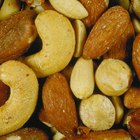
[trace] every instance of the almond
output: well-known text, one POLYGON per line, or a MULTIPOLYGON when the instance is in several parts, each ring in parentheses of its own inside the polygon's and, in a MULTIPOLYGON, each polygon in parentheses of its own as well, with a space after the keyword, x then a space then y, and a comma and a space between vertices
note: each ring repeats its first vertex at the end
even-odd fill
POLYGON ((128 29, 128 24, 130 24, 130 18, 129 14, 126 10, 119 6, 114 6, 109 9, 101 16, 92 29, 90 33, 84 46, 83 55, 84 58, 92 58, 94 59, 101 56, 111 49, 111 48, 117 44, 120 40, 122 36, 128 29))
POLYGON ((77 123, 77 119, 75 103, 71 93, 70 88, 65 77, 61 74, 59 72, 48 77, 43 87, 42 95, 44 108, 49 122, 59 131, 67 137, 69 137, 73 136, 78 125, 77 123))
POLYGON ((125 93, 124 98, 124 103, 125 107, 127 107, 129 109, 133 109, 140 108, 140 88, 138 87, 132 87, 125 93))
POLYGON ((83 21, 87 28, 91 28, 96 22, 98 19, 103 13, 107 8, 109 3, 109 0, 80 0, 80 1, 86 9, 88 11, 89 15, 85 18, 84 17, 83 21))
POLYGON ((140 81, 140 34, 138 34, 135 39, 133 43, 132 56, 132 62, 138 78, 140 81))

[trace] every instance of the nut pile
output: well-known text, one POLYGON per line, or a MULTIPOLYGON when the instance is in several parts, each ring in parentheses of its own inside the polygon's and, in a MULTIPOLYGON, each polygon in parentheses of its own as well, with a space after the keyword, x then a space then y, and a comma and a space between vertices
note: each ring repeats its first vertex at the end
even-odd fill
POLYGON ((140 139, 140 71, 140 1, 138 0, 53 0, 0 0, 0 140, 27 140, 25 139, 47 140, 51 139, 56 140, 115 140, 123 140, 140 139))

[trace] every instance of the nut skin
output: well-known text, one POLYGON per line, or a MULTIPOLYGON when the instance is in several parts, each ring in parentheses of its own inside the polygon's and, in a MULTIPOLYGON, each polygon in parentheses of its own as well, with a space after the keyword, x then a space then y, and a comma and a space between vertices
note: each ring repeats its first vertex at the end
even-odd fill
POLYGON ((89 132, 89 134, 78 136, 75 137, 74 140, 131 140, 131 138, 130 134, 126 131, 122 129, 118 129, 114 130, 100 131, 91 132, 93 131, 89 132))
POLYGON ((140 54, 140 34, 138 34, 135 39, 133 43, 132 54, 132 62, 135 70, 138 78, 140 82, 140 58, 139 60, 140 54))
POLYGON ((37 128, 24 128, 20 129, 14 132, 1 137, 0 136, 0 140, 10 140, 14 140, 14 137, 18 138, 15 140, 36 140, 34 139, 39 140, 48 140, 48 138, 47 134, 43 131, 37 128), (13 139, 12 138, 13 136, 13 139))
POLYGON ((128 30, 128 26, 130 23, 130 18, 129 14, 126 10, 119 6, 115 6, 110 8, 98 19, 98 20, 92 29, 88 37, 84 46, 83 53, 83 57, 88 59, 91 58, 95 59, 101 56, 111 49, 114 46, 120 41, 123 34, 128 30))
POLYGON ((69 138, 75 135, 75 131, 78 126, 77 119, 76 109, 74 100, 71 93, 70 88, 65 77, 61 74, 59 73, 55 73, 47 78, 47 79, 43 86, 42 96, 44 108, 49 123, 56 128, 56 129, 67 137, 69 138))
POLYGON ((124 94, 124 103, 125 107, 129 109, 133 109, 140 108, 140 88, 138 87, 130 87, 128 91, 124 94))
POLYGON ((27 10, 16 13, 7 19, 0 22, 0 63, 2 63, 6 61, 11 59, 15 59, 19 57, 28 50, 31 44, 35 39, 37 35, 36 27, 35 27, 34 23, 34 19, 36 15, 36 14, 34 11, 30 10, 27 10))
POLYGON ((128 119, 129 121, 127 122, 127 126, 130 133, 135 139, 139 140, 140 138, 140 108, 135 110, 134 111, 129 113, 127 117, 130 119, 128 119))
POLYGON ((80 1, 87 10, 89 14, 88 17, 84 18, 83 21, 85 25, 87 28, 91 28, 96 22, 103 13, 107 8, 108 6, 108 2, 107 2, 104 0, 80 0, 80 1))

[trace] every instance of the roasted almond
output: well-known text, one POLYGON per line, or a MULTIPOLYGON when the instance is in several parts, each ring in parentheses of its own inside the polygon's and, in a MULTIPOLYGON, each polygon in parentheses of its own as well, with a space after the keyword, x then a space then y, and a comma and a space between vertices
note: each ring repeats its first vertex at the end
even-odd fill
POLYGON ((140 108, 140 88, 138 87, 130 87, 130 88, 124 95, 124 103, 125 107, 127 107, 129 109, 133 109, 140 108))
POLYGON ((36 28, 34 24, 34 19, 36 15, 37 14, 33 11, 31 10, 26 10, 17 13, 8 18, 8 19, 0 21, 0 63, 2 63, 6 61, 11 59, 15 59, 17 58, 27 51, 31 44, 35 39, 37 35, 37 34, 36 28))
POLYGON ((109 3, 109 0, 80 0, 80 1, 86 9, 87 10, 89 15, 85 18, 84 17, 83 21, 87 28, 91 28, 96 22, 98 19, 103 13, 107 8, 109 3))
POLYGON ((77 117, 75 103, 71 93, 70 88, 65 77, 61 74, 59 72, 48 77, 43 87, 42 95, 44 108, 47 116, 48 120, 56 129, 67 137, 70 137, 74 135, 75 133, 75 131, 78 126, 77 121, 77 117))
POLYGON ((84 46, 83 55, 84 58, 92 58, 94 59, 99 57, 106 53, 108 51, 119 42, 123 34, 128 30, 128 26, 130 23, 130 18, 129 14, 126 10, 119 6, 114 6, 109 9, 101 16, 92 29, 90 33, 84 46))

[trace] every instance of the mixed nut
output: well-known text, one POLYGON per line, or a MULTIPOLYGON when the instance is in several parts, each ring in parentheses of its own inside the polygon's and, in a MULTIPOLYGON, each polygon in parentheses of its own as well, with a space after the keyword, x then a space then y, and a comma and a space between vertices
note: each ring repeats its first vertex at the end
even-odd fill
POLYGON ((140 1, 138 0, 59 0, 0 0, 0 93, 0 140, 24 140, 28 139, 45 140, 51 139, 56 140, 123 140, 140 139, 140 88, 139 84, 140 78, 140 1))

